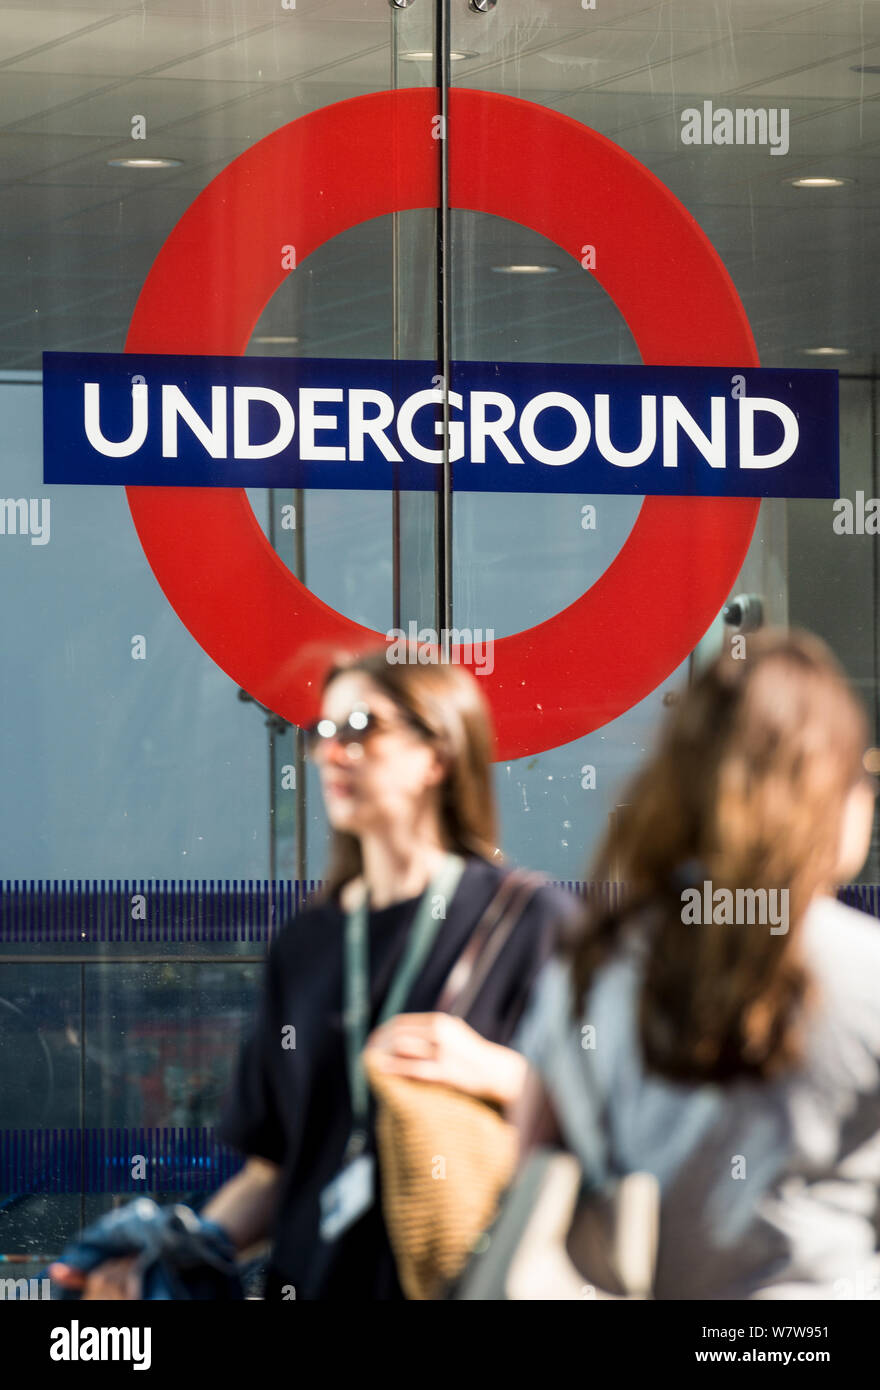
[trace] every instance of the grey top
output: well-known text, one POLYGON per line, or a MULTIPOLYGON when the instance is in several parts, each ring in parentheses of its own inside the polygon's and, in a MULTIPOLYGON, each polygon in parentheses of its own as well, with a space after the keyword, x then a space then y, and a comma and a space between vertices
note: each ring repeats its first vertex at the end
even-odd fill
POLYGON ((822 991, 809 1030, 805 1065, 789 1078, 771 1083, 677 1084, 644 1072, 635 1028, 641 953, 636 945, 624 948, 596 974, 582 1019, 572 1023, 568 966, 555 959, 544 968, 513 1044, 539 1069, 552 1095, 565 1141, 592 1175, 598 1150, 611 1173, 650 1171, 661 1186, 661 1228, 655 1296, 662 1299, 745 1299, 749 1298, 880 1299, 880 926, 872 919, 824 896, 814 901, 802 925, 804 956, 822 991))

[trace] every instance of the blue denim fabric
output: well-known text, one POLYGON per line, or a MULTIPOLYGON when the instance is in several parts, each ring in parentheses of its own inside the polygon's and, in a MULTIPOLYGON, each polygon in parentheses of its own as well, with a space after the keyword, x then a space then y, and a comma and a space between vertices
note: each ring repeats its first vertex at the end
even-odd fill
MULTIPOLYGON (((203 1219, 185 1205, 162 1207, 144 1196, 104 1216, 83 1231, 62 1253, 59 1261, 87 1273, 108 1260, 137 1254, 143 1300, 241 1300, 244 1296, 235 1261, 235 1249, 225 1232, 216 1223, 203 1219)), ((79 1299, 81 1293, 52 1284, 53 1300, 79 1299)))

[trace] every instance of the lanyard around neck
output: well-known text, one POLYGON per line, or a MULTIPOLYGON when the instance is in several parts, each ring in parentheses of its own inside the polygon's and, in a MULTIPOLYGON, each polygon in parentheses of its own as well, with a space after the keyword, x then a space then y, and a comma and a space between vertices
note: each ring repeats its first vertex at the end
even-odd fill
MULTIPOLYGON (((361 1058, 369 1027, 370 1008, 368 913, 366 894, 357 907, 346 914, 344 945, 344 1022, 347 1064, 355 1133, 363 1134, 369 1109, 369 1090, 361 1058)), ((464 860, 459 856, 448 853, 420 899, 404 953, 387 993, 378 1020, 381 1025, 400 1011, 414 981, 432 948, 464 869, 464 860)))

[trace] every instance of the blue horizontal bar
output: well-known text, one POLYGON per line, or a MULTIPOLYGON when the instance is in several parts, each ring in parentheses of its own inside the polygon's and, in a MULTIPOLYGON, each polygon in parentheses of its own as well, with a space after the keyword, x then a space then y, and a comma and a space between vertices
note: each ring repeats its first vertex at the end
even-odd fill
POLYGON ((47 1193, 167 1193, 213 1190, 234 1175, 243 1165, 243 1157, 216 1139, 213 1128, 132 1128, 56 1129, 13 1129, 0 1131, 0 1194, 47 1193), (138 1159, 144 1159, 145 1176, 136 1178, 132 1175, 138 1159))
MULTIPOLYGON (((282 926, 322 890, 322 880, 32 880, 0 880, 0 944, 129 944, 268 943, 282 926)), ((554 885, 580 896, 587 902, 614 904, 624 897, 627 885, 610 882, 553 880, 554 885)), ((876 917, 880 903, 880 884, 858 884, 844 886, 837 895, 842 902, 876 917)))

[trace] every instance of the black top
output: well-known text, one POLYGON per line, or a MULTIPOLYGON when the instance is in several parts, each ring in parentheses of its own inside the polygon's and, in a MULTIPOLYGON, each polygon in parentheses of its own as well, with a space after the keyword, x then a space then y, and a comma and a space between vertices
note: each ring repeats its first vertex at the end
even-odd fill
MULTIPOLYGON (((403 1299, 377 1196, 374 1206, 330 1246, 318 1234, 320 1192, 339 1170, 352 1125, 342 1023, 344 912, 335 899, 307 908, 281 930, 269 952, 255 1029, 242 1051, 237 1077, 219 1127, 219 1137, 247 1155, 266 1157, 284 1168, 266 1299, 283 1298, 282 1285, 294 1285, 296 1298, 403 1299)), ((493 1042, 508 1043, 520 1018, 534 977, 553 949, 558 926, 575 908, 574 898, 546 884, 537 890, 495 961, 466 1019, 471 1026, 493 1042)), ((408 995, 404 1012, 431 1012, 450 971, 500 884, 504 870, 480 858, 470 857, 429 956, 408 995)), ((419 897, 368 914, 371 1027, 376 1025, 382 1004, 405 947, 419 897)), ((376 1151, 371 1113, 370 1146, 376 1151)))

